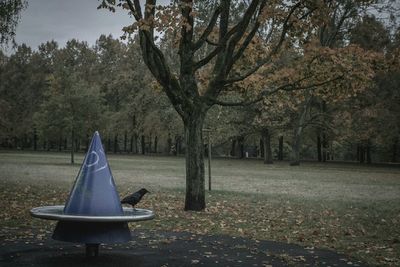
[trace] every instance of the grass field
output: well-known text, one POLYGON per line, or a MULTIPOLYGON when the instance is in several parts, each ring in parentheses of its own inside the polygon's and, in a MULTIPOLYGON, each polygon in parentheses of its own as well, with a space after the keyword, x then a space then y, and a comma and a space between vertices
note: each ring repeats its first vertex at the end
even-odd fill
MULTIPOLYGON (((317 247, 333 249, 373 265, 400 266, 400 168, 395 166, 381 167, 350 164, 329 163, 325 164, 307 162, 297 167, 290 167, 286 162, 279 162, 272 165, 264 165, 260 160, 213 159, 212 171, 213 191, 207 194, 207 209, 203 212, 183 212, 185 182, 183 158, 116 155, 110 155, 108 159, 121 196, 145 186, 154 193, 145 197, 141 207, 154 209, 158 217, 153 221, 131 225, 132 228, 152 228, 177 231, 189 231, 198 233, 238 235, 256 239, 267 239, 295 243, 312 248, 317 247)), ((48 222, 30 218, 28 211, 32 206, 64 204, 84 156, 77 156, 75 165, 69 165, 69 155, 60 153, 30 153, 0 152, 1 231, 0 236, 5 240, 22 239, 26 237, 49 238, 53 225, 48 222)))

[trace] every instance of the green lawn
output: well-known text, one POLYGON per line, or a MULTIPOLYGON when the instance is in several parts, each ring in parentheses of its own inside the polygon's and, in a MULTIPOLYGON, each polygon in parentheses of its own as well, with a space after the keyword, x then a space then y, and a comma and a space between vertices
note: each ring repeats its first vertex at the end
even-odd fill
MULTIPOLYGON (((131 225, 132 228, 153 228, 167 230, 225 234, 296 243, 310 247, 323 247, 336 250, 374 265, 382 265, 395 266, 400 264, 400 168, 364 166, 352 164, 326 163, 305 163, 297 167, 291 167, 286 163, 279 162, 272 165, 265 165, 259 160, 214 159, 212 165, 213 192, 207 194, 207 208, 205 212, 184 212, 183 207, 185 183, 183 158, 116 155, 110 155, 108 159, 121 196, 145 186, 154 193, 145 197, 141 206, 155 210, 157 216, 156 220, 131 225)), ((69 165, 69 155, 61 153, 22 153, 0 152, 0 186, 2 211, 0 215, 2 227, 1 236, 7 240, 27 237, 48 238, 53 225, 47 221, 31 219, 27 211, 32 207, 41 205, 64 204, 83 158, 82 154, 77 156, 75 165, 69 165)))

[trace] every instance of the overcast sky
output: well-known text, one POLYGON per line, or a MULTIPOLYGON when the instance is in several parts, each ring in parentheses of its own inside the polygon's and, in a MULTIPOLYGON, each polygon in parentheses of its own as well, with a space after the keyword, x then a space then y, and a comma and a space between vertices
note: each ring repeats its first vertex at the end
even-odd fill
POLYGON ((64 46, 67 40, 75 38, 81 41, 86 41, 92 46, 101 34, 112 34, 115 38, 122 35, 122 27, 132 23, 132 18, 125 12, 119 9, 115 14, 104 9, 98 10, 99 0, 28 0, 28 8, 22 12, 20 21, 17 27, 16 34, 16 40, 18 44, 25 43, 34 49, 40 44, 49 40, 54 40, 58 42, 60 46, 64 46))

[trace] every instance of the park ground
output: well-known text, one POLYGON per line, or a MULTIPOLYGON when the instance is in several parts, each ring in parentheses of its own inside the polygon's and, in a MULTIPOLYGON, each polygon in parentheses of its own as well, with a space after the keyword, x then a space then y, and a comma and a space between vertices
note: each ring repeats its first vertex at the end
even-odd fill
MULTIPOLYGON (((290 167, 287 162, 277 162, 271 165, 265 165, 258 160, 215 159, 212 163, 212 191, 207 193, 207 209, 203 212, 184 212, 185 167, 183 158, 177 157, 122 155, 109 155, 108 159, 121 197, 144 186, 153 193, 145 196, 139 207, 153 209, 157 215, 154 220, 129 225, 133 231, 151 231, 188 233, 207 236, 218 235, 245 238, 255 241, 266 240, 297 244, 308 249, 327 249, 347 255, 349 263, 359 260, 373 266, 400 266, 400 168, 395 165, 379 166, 361 165, 350 163, 320 163, 304 162, 300 166, 290 167)), ((0 240, 3 245, 15 242, 25 242, 28 246, 32 239, 44 243, 50 238, 54 223, 31 218, 28 211, 33 207, 47 205, 64 204, 83 160, 83 155, 78 155, 74 165, 69 164, 69 154, 58 153, 0 152, 0 240)), ((301 264, 301 259, 282 254, 278 256, 290 263, 301 264)))

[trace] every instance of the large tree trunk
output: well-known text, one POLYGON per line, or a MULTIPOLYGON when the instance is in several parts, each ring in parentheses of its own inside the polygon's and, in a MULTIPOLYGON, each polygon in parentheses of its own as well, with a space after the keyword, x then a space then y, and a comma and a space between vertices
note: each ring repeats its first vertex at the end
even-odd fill
POLYGON ((81 139, 79 138, 80 139, 76 139, 75 149, 78 153, 79 152, 81 145, 81 139))
POLYGON ((35 152, 37 149, 37 132, 36 128, 34 128, 33 137, 33 148, 35 152))
POLYGON ((170 134, 168 134, 167 145, 167 154, 170 155, 172 151, 171 152, 172 148, 172 140, 170 134))
POLYGON ((264 153, 264 164, 272 164, 273 162, 272 158, 271 143, 270 141, 271 137, 268 129, 263 129, 262 132, 263 145, 264 153))
POLYGON ((283 136, 280 136, 279 141, 279 149, 278 156, 278 160, 282 161, 283 159, 283 136))
POLYGON ((143 134, 141 137, 141 152, 144 156, 145 152, 145 137, 143 134))
POLYGON ((85 152, 88 152, 90 143, 90 138, 89 134, 86 134, 85 145, 85 152))
POLYGON ((74 164, 74 151, 75 149, 74 144, 75 136, 74 129, 72 129, 71 132, 71 164, 74 164))
POLYGON ((204 152, 202 131, 205 114, 197 113, 192 114, 190 117, 184 121, 185 131, 186 157, 186 187, 185 210, 192 210, 199 211, 205 209, 205 194, 204 161, 204 152))
POLYGON ((175 136, 175 150, 174 155, 176 156, 182 153, 182 140, 181 136, 175 136))
POLYGON ((152 149, 152 134, 150 134, 148 139, 149 139, 147 146, 147 151, 148 153, 152 153, 153 152, 152 149))
POLYGON ((397 151, 398 143, 398 139, 397 137, 394 141, 394 142, 392 146, 392 161, 394 164, 397 160, 397 151))
POLYGON ((327 138, 325 133, 323 133, 322 136, 322 148, 323 146, 322 153, 322 161, 325 162, 328 160, 329 160, 328 153, 328 143, 327 138))
POLYGON ((137 154, 139 153, 138 142, 138 134, 136 133, 134 133, 134 141, 135 151, 134 149, 136 155, 137 154))
POLYGON ((159 137, 155 136, 154 141, 154 153, 157 153, 158 147, 158 138, 159 137))
POLYGON ((118 144, 118 134, 115 134, 114 137, 114 141, 113 150, 114 154, 118 152, 119 151, 118 144))
POLYGON ((292 143, 291 160, 290 164, 291 166, 295 166, 300 165, 300 150, 301 142, 302 132, 304 128, 304 124, 307 111, 307 105, 305 105, 300 115, 299 122, 294 131, 293 139, 292 143))
POLYGON ((371 154, 371 142, 368 140, 366 147, 366 158, 367 164, 371 164, 372 163, 371 154))
POLYGON ((264 158, 265 153, 264 152, 264 146, 265 148, 264 143, 264 141, 262 137, 260 140, 260 157, 263 158, 264 158))
POLYGON ((321 144, 321 140, 320 133, 318 133, 317 138, 317 157, 319 162, 322 162, 322 157, 321 144))
POLYGON ((291 160, 290 165, 292 166, 296 166, 300 165, 300 146, 302 130, 303 128, 300 126, 295 129, 295 130, 292 143, 291 160))
POLYGON ((359 150, 359 159, 360 163, 364 163, 365 161, 365 150, 363 145, 360 145, 359 150))
POLYGON ((126 154, 127 150, 127 131, 125 131, 124 134, 124 151, 126 154))
POLYGON ((58 147, 58 151, 61 151, 62 149, 62 145, 63 139, 61 135, 59 136, 58 147))
POLYGON ((130 140, 130 147, 129 152, 132 153, 133 153, 133 135, 131 135, 130 140))
POLYGON ((107 149, 106 147, 107 152, 111 151, 111 140, 110 136, 108 136, 107 145, 107 149))
POLYGON ((175 141, 173 152, 172 150, 174 156, 177 156, 178 154, 178 148, 179 144, 178 140, 178 136, 175 136, 174 142, 175 141))
POLYGON ((28 135, 24 134, 22 140, 21 146, 21 150, 25 150, 24 149, 27 143, 27 136, 28 135))
POLYGON ((241 136, 239 137, 238 138, 239 154, 239 158, 241 159, 245 157, 244 148, 244 138, 245 137, 241 136))
POLYGON ((230 156, 235 157, 236 155, 236 140, 237 142, 236 138, 232 138, 232 140, 231 147, 230 156))

